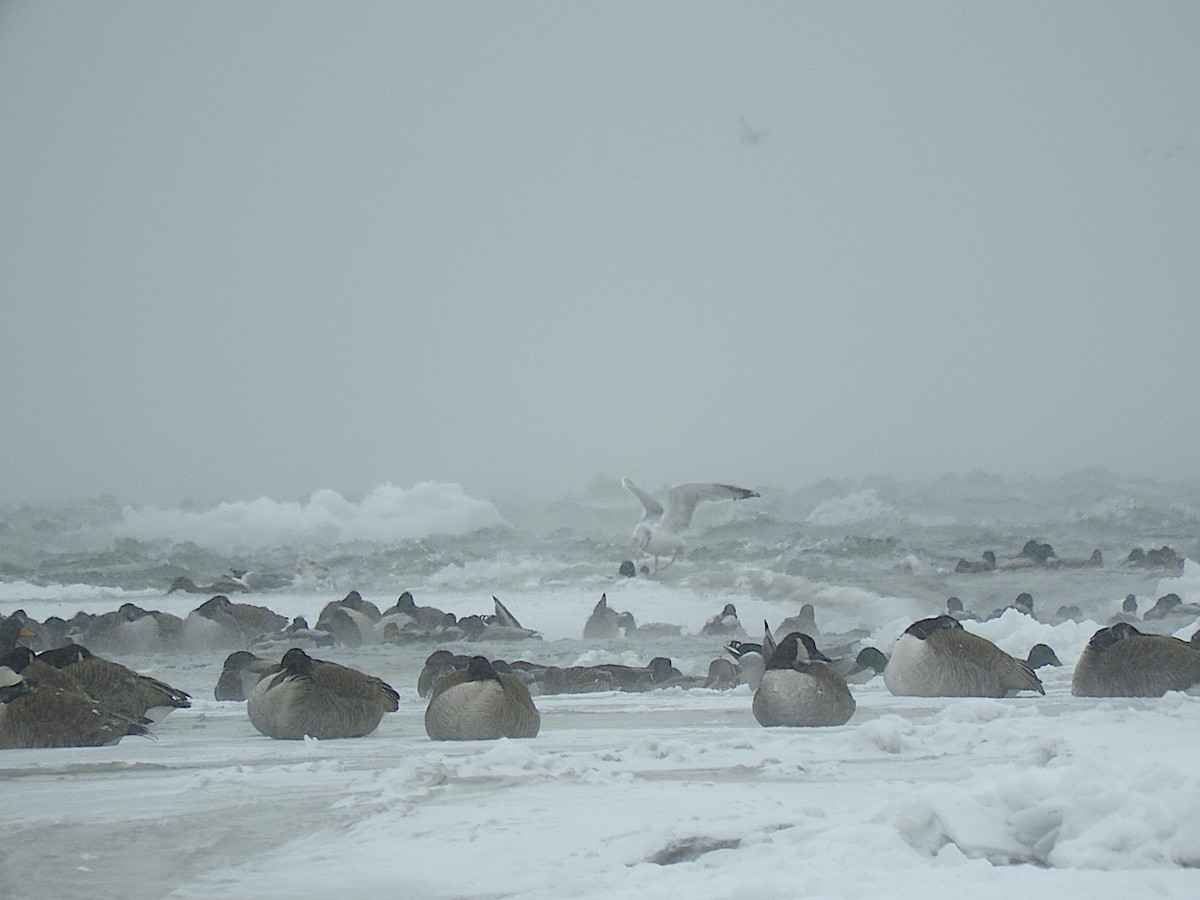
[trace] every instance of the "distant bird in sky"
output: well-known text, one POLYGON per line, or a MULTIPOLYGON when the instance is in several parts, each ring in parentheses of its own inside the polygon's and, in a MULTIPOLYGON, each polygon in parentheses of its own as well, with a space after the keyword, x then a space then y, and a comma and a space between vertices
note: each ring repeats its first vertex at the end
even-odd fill
POLYGON ((736 500, 759 497, 757 492, 736 486, 714 483, 684 483, 669 488, 665 507, 627 478, 622 478, 622 486, 641 501, 644 513, 634 530, 632 543, 636 560, 647 554, 655 558, 655 572, 659 567, 659 557, 671 557, 663 568, 678 560, 683 555, 684 543, 681 534, 689 525, 696 507, 701 501, 736 500))
POLYGON ((740 141, 743 145, 756 145, 760 143, 764 137, 768 135, 767 131, 754 129, 746 120, 744 116, 739 114, 738 121, 742 128, 742 135, 740 141))

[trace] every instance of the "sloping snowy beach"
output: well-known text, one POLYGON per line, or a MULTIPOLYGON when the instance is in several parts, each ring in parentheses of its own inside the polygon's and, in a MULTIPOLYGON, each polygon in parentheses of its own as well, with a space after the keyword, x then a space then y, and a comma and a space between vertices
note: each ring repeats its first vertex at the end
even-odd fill
MULTIPOLYGON (((415 684, 431 643, 325 648, 315 653, 382 677, 400 691, 400 708, 365 739, 291 742, 269 741, 250 726, 243 704, 211 699, 226 651, 144 649, 117 659, 193 694, 193 705, 152 726, 152 735, 97 749, 13 750, 0 753, 6 838, 0 860, 0 897, 13 898, 384 897, 890 897, 1051 895, 1063 899, 1126 894, 1191 898, 1200 894, 1200 698, 1177 694, 1154 700, 1089 700, 1070 696, 1071 669, 1091 636, 1132 592, 1143 610, 1167 591, 1200 603, 1200 565, 1190 562, 1177 574, 1141 570, 1114 562, 1132 545, 1174 544, 1194 554, 1192 502, 1101 490, 1087 504, 1047 499, 1036 509, 1009 486, 981 506, 873 489, 712 505, 689 533, 689 557, 653 580, 615 576, 634 514, 620 494, 560 505, 535 528, 521 513, 458 502, 459 527, 387 541, 369 498, 342 511, 350 535, 330 530, 325 543, 294 537, 313 509, 269 502, 196 511, 75 510, 71 515, 9 511, 2 544, 11 578, 0 582, 0 613, 22 610, 34 619, 113 610, 124 601, 184 616, 206 598, 157 588, 184 570, 205 579, 252 558, 328 560, 330 583, 238 597, 308 621, 354 586, 382 609, 409 587, 420 602, 463 614, 490 612, 494 593, 542 640, 449 644, 456 651, 560 665, 620 662, 639 665, 664 654, 686 675, 703 675, 725 640, 699 634, 706 619, 732 601, 751 639, 807 602, 815 604, 822 648, 890 647, 912 620, 940 612, 951 594, 984 615, 1028 589, 1046 621, 1061 604, 1080 606, 1082 618, 1050 624, 1009 609, 993 620, 966 625, 1018 657, 1039 641, 1054 647, 1064 666, 1039 669, 1047 693, 1000 700, 893 698, 878 679, 852 687, 858 708, 845 727, 765 730, 753 720, 750 690, 663 689, 651 692, 537 696, 543 727, 535 739, 456 744, 429 741, 415 684), (989 546, 1013 554, 1030 535, 1048 535, 1073 556, 1102 546, 1106 562, 1097 568, 954 573, 955 558, 989 546), (640 623, 677 623, 680 636, 582 641, 582 626, 601 593, 640 623), (506 530, 477 531, 494 519, 506 530)), ((454 508, 457 488, 432 492, 435 507, 454 508)), ((398 492, 418 518, 424 495, 398 492)), ((1195 622, 1167 629, 1188 638, 1195 622)))
MULTIPOLYGON (((295 743, 270 741, 250 727, 243 704, 211 700, 221 659, 148 656, 124 661, 194 693, 194 708, 175 712, 155 727, 153 740, 129 738, 108 748, 6 751, 2 758, 8 828, 0 885, 4 897, 285 897, 298 895, 460 897, 753 896, 1003 896, 1046 891, 1065 898, 1119 892, 1186 897, 1200 888, 1200 774, 1192 763, 1200 732, 1200 699, 1175 694, 1159 700, 1084 700, 1070 697, 1070 671, 1091 626, 1039 625, 1011 610, 999 620, 974 626, 1006 647, 1046 638, 1058 647, 1065 666, 1041 672, 1048 694, 1002 700, 894 698, 878 679, 854 688, 859 710, 845 727, 826 729, 762 729, 751 716, 749 688, 538 696, 544 724, 537 739, 455 745, 428 741, 414 684, 427 648, 371 647, 323 654, 389 679, 401 692, 401 708, 365 739, 295 743)), ((645 648, 622 643, 597 650, 566 638, 481 648, 491 656, 645 660, 645 648)), ((513 603, 536 626, 539 607, 524 596, 513 603)), ((696 656, 676 663, 699 673, 706 658, 696 656)))

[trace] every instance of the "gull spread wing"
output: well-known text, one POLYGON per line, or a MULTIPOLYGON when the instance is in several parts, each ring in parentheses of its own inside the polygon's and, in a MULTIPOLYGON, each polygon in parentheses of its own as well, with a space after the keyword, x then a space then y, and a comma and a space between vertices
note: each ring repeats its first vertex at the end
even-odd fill
POLYGON ((627 478, 623 478, 621 483, 624 488, 640 500, 644 510, 642 521, 655 521, 663 516, 663 507, 651 496, 642 490, 627 478))
POLYGON ((764 618, 764 637, 762 645, 762 655, 765 662, 769 663, 775 652, 776 648, 776 644, 769 625, 764 618))
POLYGON ((523 628, 514 615, 495 597, 493 596, 495 616, 498 624, 505 626, 517 628, 523 628))
POLYGON ((759 497, 759 493, 740 487, 715 483, 686 483, 672 487, 668 492, 666 510, 662 517, 662 526, 668 530, 678 533, 689 525, 696 507, 701 501, 735 500, 759 497))

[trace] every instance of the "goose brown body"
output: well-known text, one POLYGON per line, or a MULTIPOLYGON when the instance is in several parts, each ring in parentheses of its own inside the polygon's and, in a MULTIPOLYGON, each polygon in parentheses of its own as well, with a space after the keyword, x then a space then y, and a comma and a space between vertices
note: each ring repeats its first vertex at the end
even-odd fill
POLYGON ((915 622, 898 640, 883 674, 885 684, 893 695, 933 697, 1004 697, 1016 691, 1027 690, 1044 693, 1040 680, 1027 665, 1011 656, 983 637, 967 632, 958 621, 946 615, 915 622))
POLYGON ((73 676, 88 693, 107 706, 135 719, 147 715, 156 720, 160 719, 172 710, 191 707, 190 695, 159 680, 139 673, 119 663, 94 655, 85 647, 73 643, 38 655, 38 660, 60 669, 73 676))
POLYGON ((226 658, 214 692, 215 699, 219 701, 245 701, 258 683, 267 675, 277 671, 278 664, 266 659, 261 658, 248 651, 240 650, 232 653, 226 658))
POLYGON ((485 657, 475 656, 466 669, 456 669, 443 676, 434 687, 424 717, 427 734, 432 740, 491 740, 501 738, 533 738, 540 731, 540 715, 524 682, 515 675, 497 672, 485 657))
POLYGON ((1079 658, 1072 677, 1072 694, 1081 697, 1159 697, 1170 691, 1190 691, 1200 685, 1200 648, 1193 642, 1186 642, 1170 636, 1143 633, 1126 622, 1097 631, 1079 658))
MULTIPOLYGON (((762 726, 818 727, 843 725, 851 718, 856 708, 856 703, 844 679, 828 663, 813 658, 815 647, 810 636, 792 631, 773 650, 752 702, 752 713, 762 726)), ((769 645, 769 632, 763 648, 769 645)))
POLYGON ((72 675, 36 659, 28 648, 19 648, 0 656, 0 666, 6 666, 37 686, 36 691, 14 699, 0 708, 0 749, 104 746, 116 742, 128 735, 147 735, 144 722, 126 715, 103 704, 89 694, 72 675))
POLYGON ((333 662, 314 659, 298 648, 292 648, 283 656, 277 673, 259 681, 248 698, 247 712, 252 725, 265 736, 281 740, 298 740, 308 737, 323 739, 361 737, 375 731, 384 714, 398 709, 399 696, 393 688, 381 679, 333 662))

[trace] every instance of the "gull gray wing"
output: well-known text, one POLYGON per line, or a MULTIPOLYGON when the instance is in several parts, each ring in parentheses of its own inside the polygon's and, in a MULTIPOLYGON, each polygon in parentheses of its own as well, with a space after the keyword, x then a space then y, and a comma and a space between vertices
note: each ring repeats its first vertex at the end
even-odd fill
POLYGON ((679 532, 687 528, 698 504, 703 501, 738 500, 759 497, 758 493, 744 488, 718 483, 684 483, 670 488, 667 499, 666 510, 662 517, 662 525, 670 531, 679 532))
POLYGON ((493 596, 495 616, 497 624, 520 629, 523 628, 514 615, 495 597, 493 596))
POLYGON ((643 506, 644 512, 641 521, 657 520, 663 516, 663 508, 658 501, 638 487, 628 478, 623 478, 621 483, 623 487, 637 498, 643 506))

